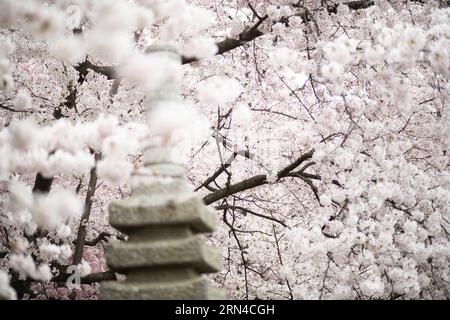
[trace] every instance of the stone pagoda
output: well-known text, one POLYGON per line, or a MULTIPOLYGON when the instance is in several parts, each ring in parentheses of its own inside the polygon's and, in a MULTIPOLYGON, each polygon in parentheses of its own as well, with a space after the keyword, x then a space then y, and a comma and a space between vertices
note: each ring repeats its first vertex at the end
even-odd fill
MULTIPOLYGON (((223 290, 213 287, 202 273, 213 273, 220 270, 222 258, 219 250, 207 246, 201 234, 213 231, 218 220, 216 211, 205 206, 200 196, 192 190, 186 180, 184 164, 173 162, 171 147, 150 143, 144 148, 143 167, 135 174, 143 179, 133 189, 130 198, 112 202, 109 208, 110 225, 129 236, 127 241, 114 241, 108 245, 106 253, 108 266, 115 272, 126 275, 126 280, 102 282, 100 295, 102 299, 226 299, 223 290)), ((172 81, 167 81, 148 97, 147 106, 149 112, 153 106, 166 101, 181 101, 177 84, 172 81)), ((180 55, 169 47, 154 46, 147 49, 147 54, 162 55, 181 63, 180 55)))

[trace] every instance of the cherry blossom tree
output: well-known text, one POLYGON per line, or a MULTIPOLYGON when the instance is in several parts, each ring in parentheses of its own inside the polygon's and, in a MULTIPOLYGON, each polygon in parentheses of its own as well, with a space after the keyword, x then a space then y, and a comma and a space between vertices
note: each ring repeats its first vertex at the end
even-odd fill
POLYGON ((127 197, 138 176, 144 142, 155 138, 175 145, 176 156, 186 162, 192 189, 202 194, 204 202, 216 209, 222 221, 217 232, 207 238, 213 245, 222 248, 225 263, 222 272, 212 277, 217 285, 225 287, 231 299, 450 299, 450 174, 449 167, 450 131, 450 2, 446 0, 189 0, 46 0, 2 0, 0 10, 0 299, 97 299, 100 281, 118 278, 105 264, 104 247, 110 241, 122 241, 126 238, 108 225, 107 205, 111 200, 127 197), (180 80, 183 102, 159 106, 145 115, 145 101, 163 81, 180 80), (182 55, 182 66, 144 51, 153 44, 169 44, 182 55), (73 265, 81 275, 81 286, 69 281, 73 265))

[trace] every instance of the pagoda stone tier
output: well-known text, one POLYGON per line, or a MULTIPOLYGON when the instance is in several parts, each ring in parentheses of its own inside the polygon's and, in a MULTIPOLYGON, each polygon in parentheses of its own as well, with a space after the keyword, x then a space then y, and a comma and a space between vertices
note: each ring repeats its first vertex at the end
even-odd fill
POLYGON ((144 175, 150 175, 148 183, 141 183, 134 189, 130 198, 113 202, 109 208, 111 226, 128 235, 128 241, 112 241, 108 246, 106 252, 108 266, 113 270, 126 276, 126 280, 103 282, 101 288, 101 299, 226 299, 223 290, 213 287, 202 274, 218 272, 221 268, 222 258, 219 250, 207 246, 200 234, 212 232, 217 222, 217 213, 213 209, 206 207, 200 196, 192 191, 185 179, 183 165, 172 163, 169 156, 170 152, 162 148, 144 151, 144 175))

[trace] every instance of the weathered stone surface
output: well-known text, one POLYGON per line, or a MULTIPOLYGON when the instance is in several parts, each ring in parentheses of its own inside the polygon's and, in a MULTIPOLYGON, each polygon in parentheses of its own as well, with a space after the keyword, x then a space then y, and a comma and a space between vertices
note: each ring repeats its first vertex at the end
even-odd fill
POLYGON ((183 166, 177 164, 163 163, 154 164, 150 165, 144 158, 144 165, 148 165, 150 169, 152 175, 157 176, 164 176, 179 177, 183 176, 186 172, 186 168, 183 166))
POLYGON ((109 266, 117 270, 141 267, 180 266, 190 267, 201 273, 207 273, 219 271, 221 267, 221 254, 216 250, 207 246, 199 236, 192 236, 188 238, 171 240, 155 241, 131 242, 118 242, 113 244, 107 248, 107 262, 109 266))
POLYGON ((164 44, 153 44, 153 45, 146 48, 145 53, 148 54, 163 54, 175 60, 178 60, 180 64, 181 62, 181 57, 179 54, 178 50, 174 47, 170 45, 164 44))
POLYGON ((152 225, 176 225, 185 224, 189 226, 194 230, 198 232, 213 232, 218 219, 214 210, 205 206, 201 198, 192 192, 192 196, 184 197, 186 196, 173 197, 169 199, 162 197, 160 198, 140 196, 142 197, 131 197, 128 199, 112 202, 109 208, 110 218, 111 225, 120 230, 147 226, 152 225))
POLYGON ((146 184, 144 180, 140 185, 134 186, 132 192, 133 196, 138 196, 143 195, 146 197, 152 197, 152 195, 158 195, 158 198, 173 199, 174 195, 183 194, 192 194, 192 187, 186 183, 185 179, 178 179, 170 178, 170 180, 166 179, 161 179, 161 181, 155 182, 152 180, 156 180, 152 177, 151 181, 146 184))
POLYGON ((125 299, 144 300, 178 300, 182 299, 199 300, 216 300, 225 299, 226 297, 222 290, 213 287, 206 279, 200 277, 197 278, 174 282, 164 283, 137 283, 115 282, 110 281, 102 283, 101 296, 102 299, 106 299, 121 300, 125 299))
POLYGON ((169 164, 173 166, 179 166, 186 170, 186 166, 184 162, 181 162, 182 157, 180 157, 179 153, 167 147, 157 148, 151 145, 144 148, 143 162, 144 166, 152 166, 153 170, 153 165, 162 164, 169 164))

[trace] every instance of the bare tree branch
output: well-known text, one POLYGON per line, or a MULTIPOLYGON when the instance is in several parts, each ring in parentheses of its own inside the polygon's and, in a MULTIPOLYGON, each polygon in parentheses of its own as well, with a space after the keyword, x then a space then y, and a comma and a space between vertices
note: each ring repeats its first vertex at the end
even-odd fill
POLYGON ((11 106, 7 106, 2 104, 0 104, 0 108, 3 109, 8 110, 6 111, 21 113, 19 112, 27 113, 31 113, 34 111, 28 110, 21 110, 15 109, 11 106))
MULTIPOLYGON (((258 29, 258 28, 262 23, 268 19, 268 16, 256 16, 259 20, 252 26, 247 28, 238 35, 237 38, 228 38, 216 43, 218 50, 216 54, 220 55, 242 46, 265 34, 258 29)), ((106 79, 113 79, 117 76, 114 71, 114 67, 108 66, 98 66, 86 60, 75 67, 80 75, 78 82, 82 85, 89 70, 91 70, 108 78, 106 79)), ((358 10, 367 8, 374 5, 374 1, 361 0, 363 1, 352 1, 345 3, 351 10, 358 10)), ((182 56, 182 64, 189 64, 198 61, 198 59, 194 57, 188 57, 182 56)), ((311 19, 310 14, 303 14, 299 16, 305 21, 310 21, 311 19)), ((331 13, 336 12, 338 6, 330 6, 326 9, 331 13)))
MULTIPOLYGON (((91 240, 86 240, 85 242, 85 246, 95 246, 102 241, 104 241, 106 242, 110 240, 108 239, 114 235, 110 233, 103 231, 98 234, 98 236, 91 240)), ((117 239, 121 240, 125 240, 125 237, 123 236, 116 236, 117 239)), ((75 239, 74 244, 76 244, 76 240, 75 239)))
POLYGON ((225 210, 223 214, 223 220, 225 224, 229 227, 238 246, 240 253, 242 262, 244 269, 245 292, 245 299, 248 299, 249 296, 248 279, 247 271, 248 265, 247 261, 245 257, 245 249, 242 245, 237 235, 236 230, 232 224, 226 219, 227 210, 225 210))
MULTIPOLYGON (((78 264, 81 262, 84 250, 86 240, 86 236, 87 232, 86 229, 90 216, 93 201, 92 199, 95 193, 98 178, 96 170, 96 167, 93 167, 90 172, 90 177, 88 187, 85 200, 84 211, 80 221, 73 260, 73 264, 78 264)), ((95 153, 95 161, 99 161, 101 157, 101 153, 95 153)))
MULTIPOLYGON (((207 205, 236 193, 260 186, 268 183, 265 173, 260 175, 257 175, 230 186, 207 195, 202 199, 207 205)), ((297 167, 302 163, 312 157, 314 150, 310 150, 310 151, 300 157, 295 161, 277 173, 278 180, 284 177, 297 167)))
MULTIPOLYGON (((116 276, 115 272, 111 271, 106 271, 104 272, 92 273, 80 278, 81 284, 89 284, 110 280, 116 280, 116 276)), ((67 273, 63 273, 55 277, 50 280, 52 282, 66 282, 68 279, 72 274, 67 273)), ((35 282, 37 280, 27 279, 27 281, 35 282)))
POLYGON ((87 239, 85 242, 85 246, 96 246, 99 242, 104 241, 108 241, 109 237, 113 236, 110 233, 106 232, 101 232, 95 239, 88 241, 87 239))
POLYGON ((284 222, 273 217, 258 213, 248 209, 240 206, 231 205, 223 204, 225 205, 220 205, 215 207, 216 210, 239 210, 246 213, 256 216, 273 221, 285 227, 288 227, 284 222))

